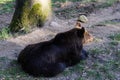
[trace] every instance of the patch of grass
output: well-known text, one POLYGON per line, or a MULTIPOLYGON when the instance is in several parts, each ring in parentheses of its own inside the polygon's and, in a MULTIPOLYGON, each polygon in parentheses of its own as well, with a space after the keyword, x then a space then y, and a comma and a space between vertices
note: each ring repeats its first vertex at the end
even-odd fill
POLYGON ((117 34, 114 34, 108 37, 111 39, 116 41, 120 41, 120 33, 115 33, 117 34))
POLYGON ((119 59, 117 60, 111 60, 106 64, 109 68, 110 67, 111 70, 116 71, 120 71, 120 63, 119 59))
POLYGON ((0 80, 45 80, 42 78, 35 78, 31 76, 30 76, 22 70, 21 69, 21 68, 18 64, 16 60, 12 60, 5 57, 0 57, 0 80), (4 67, 5 66, 7 67, 4 67), (2 67, 4 68, 1 68, 2 67))
POLYGON ((111 20, 100 23, 103 24, 116 24, 120 23, 120 19, 119 22, 117 18, 116 20, 111 20))
POLYGON ((108 44, 111 46, 117 46, 119 43, 116 41, 112 41, 108 44))
POLYGON ((111 79, 109 80, 114 80, 116 78, 114 74, 113 73, 113 68, 115 63, 114 63, 110 61, 108 61, 108 62, 104 64, 105 65, 100 67, 100 71, 105 74, 106 78, 111 79), (112 71, 111 72, 111 70, 112 70, 112 71))
POLYGON ((78 80, 85 80, 81 77, 77 78, 79 79, 75 79, 78 80))
MULTIPOLYGON (((119 51, 117 52, 114 51, 114 49, 110 49, 110 51, 111 51, 111 55, 108 54, 108 55, 107 57, 106 52, 109 53, 110 53, 110 52, 107 52, 107 49, 109 49, 109 47, 106 48, 106 45, 104 49, 104 47, 100 48, 100 51, 99 48, 95 49, 91 49, 91 50, 90 54, 91 53, 91 52, 95 54, 91 54, 92 55, 96 54, 94 55, 96 55, 96 58, 92 57, 91 61, 92 59, 92 64, 88 64, 90 63, 86 64, 90 67, 87 69, 86 70, 86 71, 88 79, 93 80, 106 80, 104 79, 111 80, 117 80, 118 78, 115 73, 118 72, 120 72, 120 60, 118 54, 119 56, 119 51), (111 59, 110 57, 111 56, 111 59), (101 61, 102 60, 104 61, 101 61)), ((113 42, 109 43, 114 46, 118 45, 118 43, 113 42)))
POLYGON ((0 0, 0 4, 5 4, 7 2, 12 1, 14 0, 0 0))
POLYGON ((98 7, 97 5, 97 8, 105 8, 111 6, 117 1, 119 0, 103 0, 102 5, 101 3, 98 7))
MULTIPOLYGON (((106 53, 111 53, 106 50, 110 48, 108 47, 106 48, 105 46, 101 48, 90 49, 91 52, 90 53, 92 52, 93 54, 90 55, 94 55, 95 53, 96 57, 96 58, 91 57, 93 58, 89 59, 88 60, 88 62, 86 62, 86 61, 77 65, 73 67, 69 70, 68 69, 68 73, 67 76, 71 74, 73 73, 77 73, 78 75, 78 77, 74 80, 88 80, 86 79, 95 80, 117 80, 118 78, 115 73, 120 72, 120 61, 119 56, 118 56, 120 52, 118 50, 117 55, 116 52, 113 51, 115 50, 109 49, 113 52, 115 52, 111 55, 108 55, 107 57, 106 53), (91 63, 87 63, 90 61, 89 60, 90 60, 91 63), (102 57, 101 55, 102 53, 102 57), (115 53, 116 55, 115 57, 115 53), (111 58, 109 57, 111 56, 111 58), (70 74, 69 73, 70 71, 70 74)), ((117 45, 117 43, 111 42, 111 45, 117 45)))
POLYGON ((90 49, 89 52, 92 54, 99 54, 104 53, 104 50, 103 49, 95 48, 94 49, 90 49))
POLYGON ((82 3, 86 3, 93 2, 97 2, 99 0, 83 0, 82 3))
POLYGON ((10 31, 10 29, 8 28, 2 28, 0 32, 0 39, 6 39, 10 37, 11 36, 10 31))
POLYGON ((92 27, 94 28, 96 26, 105 26, 107 24, 113 24, 111 25, 119 24, 120 23, 120 19, 114 19, 110 20, 107 20, 99 23, 91 26, 92 27))
MULTIPOLYGON (((117 50, 116 55, 117 57, 120 60, 120 49, 117 50)), ((120 61, 119 61, 119 64, 120 64, 120 61)), ((120 65, 119 65, 120 66, 120 65)))
POLYGON ((93 79, 91 80, 103 80, 104 76, 101 74, 104 74, 99 71, 100 70, 94 69, 90 69, 92 70, 87 70, 87 76, 90 76, 88 77, 93 79), (93 78, 93 76, 94 76, 94 77, 93 78))
POLYGON ((85 64, 87 64, 85 62, 87 61, 81 61, 80 63, 74 66, 73 70, 78 72, 82 72, 85 68, 85 64))
POLYGON ((14 10, 14 4, 15 0, 0 0, 0 14, 13 12, 14 10))
MULTIPOLYGON (((85 61, 81 61, 80 63, 74 66, 72 66, 66 69, 62 74, 62 75, 67 76, 78 73, 81 75, 82 75, 85 68, 85 61)), ((74 80, 78 80, 83 79, 79 77, 76 79, 74 80)))
POLYGON ((63 2, 70 1, 73 2, 82 1, 84 0, 52 0, 53 3, 58 2, 63 2))
POLYGON ((86 62, 82 61, 80 63, 72 67, 69 67, 67 71, 66 69, 62 74, 65 76, 69 75, 75 72, 79 72, 81 75, 82 73, 85 68, 85 63, 86 62))
POLYGON ((12 67, 5 69, 7 70, 2 70, 0 71, 1 77, 9 78, 13 77, 11 78, 17 78, 19 75, 19 77, 22 76, 22 77, 27 75, 26 74, 20 70, 21 69, 17 66, 18 67, 12 67))
POLYGON ((66 70, 62 73, 65 77, 66 76, 70 75, 72 71, 69 69, 67 70, 66 70))
MULTIPOLYGON (((96 65, 96 60, 93 65, 87 70, 86 69, 87 75, 89 78, 92 78, 92 80, 104 80, 105 79, 112 80, 116 79, 115 74, 114 76, 113 72, 114 74, 113 67, 115 63, 109 61, 101 64, 102 63, 97 62, 97 63, 96 65), (94 77, 93 78, 93 76, 94 76, 94 77)), ((117 67, 115 68, 114 66, 115 70, 117 67)))

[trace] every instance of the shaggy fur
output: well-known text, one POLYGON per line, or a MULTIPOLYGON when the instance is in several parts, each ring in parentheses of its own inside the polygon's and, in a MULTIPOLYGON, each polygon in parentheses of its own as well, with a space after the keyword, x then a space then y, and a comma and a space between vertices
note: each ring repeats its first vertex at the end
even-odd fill
POLYGON ((66 32, 57 34, 52 40, 29 45, 23 50, 21 52, 18 58, 18 62, 20 63, 23 70, 31 75, 36 76, 52 77, 55 76, 60 73, 64 71, 66 67, 67 67, 75 65, 80 62, 80 60, 86 59, 88 56, 87 52, 84 49, 83 51, 83 46, 85 30, 84 28, 78 29, 80 28, 75 28, 71 30, 66 32))

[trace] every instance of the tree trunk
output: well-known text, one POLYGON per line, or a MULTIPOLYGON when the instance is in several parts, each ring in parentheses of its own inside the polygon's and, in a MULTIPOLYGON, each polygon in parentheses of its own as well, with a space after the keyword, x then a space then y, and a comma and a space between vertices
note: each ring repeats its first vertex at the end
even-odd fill
POLYGON ((41 27, 43 25, 44 25, 45 22, 51 14, 51 0, 16 0, 16 6, 15 11, 13 17, 13 18, 9 27, 10 29, 10 31, 15 32, 22 31, 20 30, 25 30, 25 31, 30 29, 36 26, 41 27))

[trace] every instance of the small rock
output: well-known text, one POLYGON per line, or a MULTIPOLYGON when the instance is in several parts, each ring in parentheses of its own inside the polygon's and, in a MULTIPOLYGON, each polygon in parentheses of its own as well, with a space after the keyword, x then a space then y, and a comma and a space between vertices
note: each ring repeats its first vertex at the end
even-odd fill
POLYGON ((50 25, 52 27, 61 27, 61 25, 56 22, 51 22, 50 25))

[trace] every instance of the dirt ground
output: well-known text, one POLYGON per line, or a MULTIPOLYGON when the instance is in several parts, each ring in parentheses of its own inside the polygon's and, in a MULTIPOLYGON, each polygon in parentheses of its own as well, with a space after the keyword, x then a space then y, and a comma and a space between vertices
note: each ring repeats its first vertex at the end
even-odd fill
MULTIPOLYGON (((43 28, 37 29, 36 29, 32 32, 25 35, 23 35, 16 37, 11 37, 5 40, 0 40, 0 57, 6 57, 13 60, 16 60, 19 53, 26 45, 31 44, 48 40, 52 39, 57 33, 66 31, 71 29, 74 28, 76 18, 69 19, 63 20, 59 19, 59 17, 55 17, 54 15, 54 17, 48 26, 48 24, 46 24, 43 28)), ((89 20, 88 23, 84 24, 82 24, 89 32, 90 33, 94 36, 94 41, 93 41, 90 43, 84 45, 84 47, 87 51, 88 50, 95 48, 108 47, 107 43, 111 42, 111 41, 108 37, 113 34, 120 32, 120 5, 118 4, 104 9, 102 9, 98 10, 92 13, 88 16, 87 16, 89 20), (106 23, 104 24, 102 23, 106 21, 118 21, 118 23, 116 24, 110 24, 106 23)), ((13 15, 12 13, 10 14, 6 14, 0 15, 0 28, 4 27, 9 25, 13 15)), ((74 79, 78 76, 74 74, 71 75, 66 77, 60 77, 59 80, 76 80, 74 79), (72 78, 69 77, 71 76, 72 78)), ((101 59, 102 56, 102 60, 112 58, 105 55, 103 56, 104 55, 97 57, 101 59)), ((117 78, 113 80, 120 80, 120 76, 120 72, 118 72, 119 74, 116 74, 117 78)), ((120 50, 120 42, 118 42, 118 45, 114 47, 116 47, 116 49, 120 50)), ((92 63, 92 60, 90 61, 91 58, 90 57, 87 61, 88 64, 89 62, 92 63)), ((53 79, 48 79, 51 80, 56 80, 56 78, 51 78, 53 79)), ((88 80, 90 79, 85 79, 88 80)), ((91 78, 90 80, 92 80, 91 78)), ((58 80, 58 77, 57 78, 58 80)))

